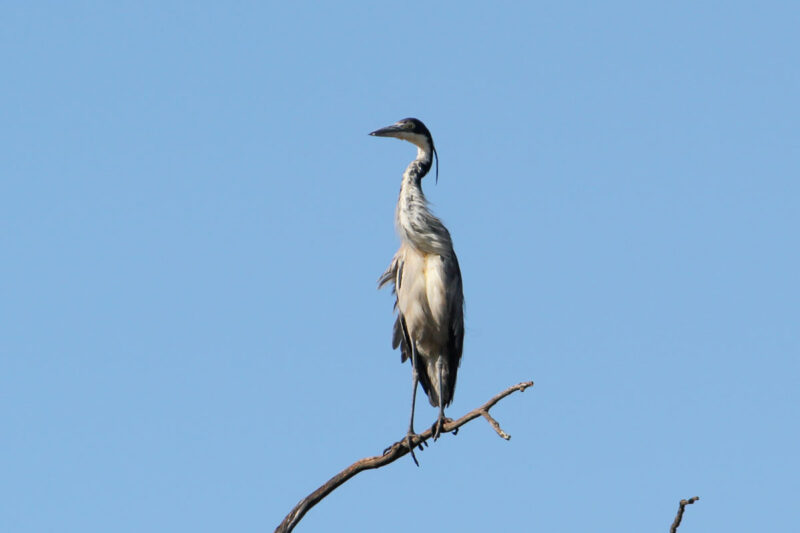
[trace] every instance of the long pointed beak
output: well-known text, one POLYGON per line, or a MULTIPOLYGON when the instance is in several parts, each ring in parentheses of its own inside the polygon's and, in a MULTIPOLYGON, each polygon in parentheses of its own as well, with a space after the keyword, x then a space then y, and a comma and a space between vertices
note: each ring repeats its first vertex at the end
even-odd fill
POLYGON ((374 131, 368 134, 372 136, 387 137, 396 137, 398 133, 404 130, 396 125, 392 125, 374 131))

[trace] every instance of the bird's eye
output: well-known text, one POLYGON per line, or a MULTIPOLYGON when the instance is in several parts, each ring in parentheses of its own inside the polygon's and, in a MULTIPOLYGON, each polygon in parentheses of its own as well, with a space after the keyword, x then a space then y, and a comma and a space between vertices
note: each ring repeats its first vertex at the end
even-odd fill
POLYGON ((402 127, 405 129, 412 129, 413 127, 413 123, 409 122, 406 122, 402 124, 402 127))

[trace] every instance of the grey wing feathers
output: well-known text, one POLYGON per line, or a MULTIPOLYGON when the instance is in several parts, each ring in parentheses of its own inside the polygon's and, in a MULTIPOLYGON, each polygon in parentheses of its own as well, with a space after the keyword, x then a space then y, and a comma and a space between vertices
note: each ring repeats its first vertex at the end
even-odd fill
POLYGON ((399 286, 403 268, 403 260, 398 252, 393 258, 388 268, 378 279, 378 289, 380 289, 390 282, 393 282, 393 293, 396 294, 396 290, 399 286))
MULTIPOLYGON (((390 282, 394 283, 395 282, 398 269, 398 258, 394 257, 392 261, 386 271, 379 277, 378 282, 378 289, 380 289, 390 282)), ((394 287, 393 290, 394 293, 394 287)))
POLYGON ((411 347, 408 334, 405 325, 405 320, 401 312, 399 313, 394 325, 393 329, 392 348, 395 349, 401 346, 401 362, 404 362, 411 357, 411 347))
POLYGON ((452 280, 447 292, 454 296, 449 302, 449 315, 450 319, 447 352, 447 361, 449 369, 445 398, 445 405, 449 405, 452 400, 456 384, 457 370, 459 366, 463 350, 464 326, 464 305, 462 281, 459 265, 456 256, 453 252, 446 261, 447 279, 452 280))
MULTIPOLYGON (((401 362, 405 362, 411 355, 411 346, 403 314, 398 311, 398 316, 393 326, 392 347, 394 349, 401 348, 401 362)), ((379 289, 391 282, 393 285, 393 295, 396 291, 401 282, 402 270, 403 265, 402 258, 396 255, 387 269, 381 276, 378 281, 378 287, 379 289)), ((397 308, 397 299, 395 299, 394 307, 397 308)))

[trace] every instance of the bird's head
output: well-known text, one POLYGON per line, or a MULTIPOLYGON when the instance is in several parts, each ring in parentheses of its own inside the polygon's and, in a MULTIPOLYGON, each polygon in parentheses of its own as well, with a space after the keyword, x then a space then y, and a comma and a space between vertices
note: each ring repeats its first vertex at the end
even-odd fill
MULTIPOLYGON (((436 157, 436 179, 438 183, 438 158, 431 134, 427 127, 419 120, 415 118, 405 118, 389 126, 371 132, 369 135, 383 137, 393 137, 410 142, 418 147, 420 155, 430 158, 431 154, 436 157)), ((430 163, 430 159, 428 159, 428 166, 430 163)))
POLYGON ((415 118, 405 118, 392 125, 379 129, 370 133, 371 136, 388 137, 393 137, 408 141, 422 148, 426 148, 432 145, 432 137, 427 127, 419 120, 415 118))

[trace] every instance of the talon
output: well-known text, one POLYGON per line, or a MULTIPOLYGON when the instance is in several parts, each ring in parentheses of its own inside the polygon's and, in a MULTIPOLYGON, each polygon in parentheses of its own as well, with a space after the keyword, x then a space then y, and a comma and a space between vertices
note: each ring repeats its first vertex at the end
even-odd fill
POLYGON ((401 443, 397 442, 384 449, 382 455, 386 455, 391 451, 398 445, 401 443))
MULTIPOLYGON (((418 436, 412 432, 409 432, 404 440, 404 444, 408 449, 413 460, 417 467, 420 466, 418 461, 414 453, 414 448, 412 438, 418 436)), ((420 449, 422 449, 421 444, 420 445, 420 449)))
POLYGON ((432 427, 433 437, 434 441, 438 440, 446 423, 452 422, 452 419, 444 417, 439 417, 432 427))

